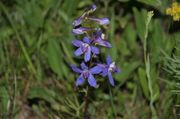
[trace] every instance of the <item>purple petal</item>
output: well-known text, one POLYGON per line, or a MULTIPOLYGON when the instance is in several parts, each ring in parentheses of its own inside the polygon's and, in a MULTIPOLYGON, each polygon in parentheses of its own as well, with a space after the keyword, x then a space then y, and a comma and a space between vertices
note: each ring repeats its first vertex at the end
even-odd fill
POLYGON ((108 22, 110 22, 108 18, 89 18, 89 19, 97 22, 101 25, 106 25, 110 23, 108 22))
POLYGON ((106 58, 106 62, 108 66, 112 63, 112 60, 109 54, 106 58))
POLYGON ((78 47, 82 46, 83 43, 79 40, 73 40, 72 43, 74 46, 78 47))
POLYGON ((72 65, 74 64, 70 65, 73 71, 77 73, 81 73, 83 71, 75 66, 77 65, 72 65))
POLYGON ((102 40, 95 40, 94 43, 95 43, 102 46, 109 48, 111 48, 112 47, 110 43, 106 41, 102 40))
POLYGON ((108 71, 108 66, 104 64, 97 64, 97 66, 101 67, 102 73, 100 74, 104 77, 107 75, 108 71))
POLYGON ((83 39, 83 43, 84 42, 88 44, 90 44, 90 42, 91 42, 89 38, 85 36, 83 39))
POLYGON ((115 73, 119 74, 121 72, 119 68, 116 67, 114 71, 115 73))
POLYGON ((100 37, 101 37, 102 33, 102 32, 101 28, 100 30, 97 30, 96 35, 100 37))
POLYGON ((94 4, 90 7, 91 11, 93 11, 93 13, 96 9, 97 8, 95 4, 94 4))
POLYGON ((103 69, 107 67, 107 65, 98 63, 97 65, 102 68, 103 68, 103 69))
POLYGON ((100 74, 104 77, 107 76, 108 72, 108 68, 104 68, 103 70, 102 68, 102 73, 100 74))
POLYGON ((84 83, 85 79, 84 79, 82 74, 77 78, 76 82, 76 86, 82 85, 84 83))
POLYGON ((71 30, 73 31, 71 32, 76 35, 84 34, 86 31, 90 30, 90 28, 80 27, 76 29, 71 30))
POLYGON ((92 68, 91 67, 90 72, 93 74, 99 74, 102 70, 103 69, 99 66, 96 66, 92 68))
POLYGON ((89 86, 96 87, 97 84, 95 79, 91 73, 88 78, 88 83, 91 85, 89 86))
POLYGON ((89 46, 87 52, 85 52, 84 58, 85 62, 88 62, 90 60, 91 56, 91 48, 89 46))
POLYGON ((109 72, 108 71, 108 76, 110 84, 113 86, 114 86, 114 81, 111 73, 109 72))
POLYGON ((91 5, 91 6, 87 8, 85 13, 88 14, 94 12, 96 9, 97 8, 95 4, 91 5))
POLYGON ((80 48, 78 48, 74 53, 75 56, 79 56, 83 54, 82 49, 80 48))
POLYGON ((88 68, 83 61, 80 65, 81 65, 81 67, 83 70, 88 69, 88 68))
POLYGON ((82 23, 83 17, 82 16, 78 18, 73 21, 72 25, 76 27, 77 26, 78 26, 82 23))
POLYGON ((91 46, 91 49, 94 54, 99 54, 99 49, 97 47, 91 46))

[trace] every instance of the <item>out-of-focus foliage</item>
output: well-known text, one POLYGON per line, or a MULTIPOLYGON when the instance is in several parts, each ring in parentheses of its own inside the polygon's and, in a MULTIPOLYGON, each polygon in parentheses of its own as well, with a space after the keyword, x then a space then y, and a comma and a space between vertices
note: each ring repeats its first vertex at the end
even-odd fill
MULTIPOLYGON (((77 76, 70 70, 69 65, 79 61, 73 55, 73 48, 71 41, 76 38, 71 34, 72 22, 75 18, 81 15, 86 7, 94 3, 92 0, 1 0, 0 3, 0 119, 26 119, 30 118, 37 119, 61 119, 82 118, 84 105, 83 98, 86 93, 84 89, 85 85, 77 89, 73 86, 77 76)), ((170 7, 172 3, 168 0, 94 0, 98 8, 95 14, 99 17, 108 16, 111 20, 110 25, 104 28, 108 35, 106 37, 112 43, 113 47, 109 52, 114 60, 116 60, 117 64, 121 69, 121 73, 115 76, 116 86, 112 87, 107 83, 108 79, 98 79, 100 85, 98 89, 91 89, 90 102, 88 111, 91 118, 104 119, 109 119, 113 118, 120 119, 171 119, 180 117, 180 94, 180 35, 180 22, 176 21, 170 16, 166 15, 166 8, 170 7)), ((102 49, 102 58, 107 51, 106 49, 102 49)))

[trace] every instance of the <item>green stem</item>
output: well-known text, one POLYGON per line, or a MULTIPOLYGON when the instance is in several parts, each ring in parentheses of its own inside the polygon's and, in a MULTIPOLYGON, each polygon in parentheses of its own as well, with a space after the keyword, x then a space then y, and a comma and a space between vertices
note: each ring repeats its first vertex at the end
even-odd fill
POLYGON ((110 101, 113 113, 115 119, 116 115, 116 112, 114 106, 115 108, 113 101, 113 96, 112 91, 110 86, 109 84, 109 89, 110 97, 110 101))
POLYGON ((86 89, 87 91, 85 98, 85 102, 84 111, 84 119, 86 119, 86 118, 88 115, 88 110, 87 112, 89 104, 89 99, 90 89, 89 84, 86 89))
MULTIPOLYGON (((86 119, 87 116, 88 118, 88 113, 89 101, 90 89, 89 84, 86 89, 87 92, 85 97, 85 101, 83 102, 85 102, 84 113, 84 119, 86 119)), ((93 55, 89 62, 88 66, 89 68, 92 64, 93 55)))
POLYGON ((146 27, 144 37, 144 42, 143 46, 144 52, 144 59, 145 67, 146 75, 148 82, 148 87, 150 94, 150 107, 152 115, 152 117, 153 119, 157 119, 157 116, 156 111, 154 105, 154 94, 152 86, 152 81, 150 73, 151 70, 150 67, 151 69, 150 64, 150 60, 149 53, 147 51, 147 40, 148 34, 149 24, 151 20, 153 15, 154 15, 153 12, 154 11, 150 11, 149 13, 148 11, 146 23, 146 27))

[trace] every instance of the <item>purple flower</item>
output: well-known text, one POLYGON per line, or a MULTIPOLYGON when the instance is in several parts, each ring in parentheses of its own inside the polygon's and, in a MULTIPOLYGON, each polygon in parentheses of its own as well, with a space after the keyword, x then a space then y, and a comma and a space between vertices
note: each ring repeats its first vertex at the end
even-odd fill
POLYGON ((87 8, 83 14, 79 17, 73 21, 72 25, 75 27, 81 25, 83 20, 85 17, 85 15, 86 17, 88 13, 89 14, 95 11, 97 7, 96 6, 94 3, 93 5, 92 5, 88 8, 87 8))
POLYGON ((110 56, 107 56, 106 61, 107 64, 98 64, 97 66, 101 67, 102 73, 100 74, 104 77, 108 75, 109 81, 112 86, 114 86, 114 81, 111 73, 113 72, 114 73, 120 73, 120 70, 115 66, 115 62, 112 62, 112 60, 110 56))
POLYGON ((96 21, 97 23, 101 25, 106 25, 110 23, 108 22, 110 22, 108 18, 87 18, 90 20, 96 21))
POLYGON ((91 40, 85 36, 83 39, 83 42, 79 40, 76 40, 72 41, 73 45, 79 48, 74 52, 75 56, 79 56, 83 54, 84 54, 84 58, 85 62, 88 62, 90 60, 91 56, 91 52, 96 55, 97 54, 99 54, 99 49, 96 47, 91 45, 91 40))
POLYGON ((90 28, 80 27, 78 28, 76 28, 72 30, 72 33, 76 35, 84 34, 85 32, 91 30, 90 28))
POLYGON ((96 5, 93 4, 85 10, 83 14, 81 16, 74 20, 72 24, 74 28, 73 27, 72 33, 76 35, 80 35, 83 34, 83 36, 82 40, 74 40, 73 39, 72 44, 77 47, 76 51, 74 53, 75 56, 78 56, 83 55, 84 59, 84 61, 85 62, 81 63, 81 68, 76 67, 78 66, 72 65, 71 66, 72 70, 77 73, 80 74, 76 81, 76 86, 82 85, 85 81, 87 79, 90 86, 95 87, 97 87, 96 79, 94 77, 95 74, 99 74, 103 76, 103 77, 108 76, 110 84, 113 86, 114 86, 114 81, 112 75, 112 73, 118 73, 121 71, 115 66, 115 62, 112 62, 112 60, 109 55, 106 59, 106 64, 97 63, 96 60, 95 60, 100 52, 98 47, 96 47, 96 45, 103 46, 107 48, 111 48, 112 46, 109 42, 105 40, 105 37, 100 28, 94 27, 85 27, 88 26, 89 21, 94 22, 101 25, 106 25, 110 23, 110 22, 109 18, 95 18, 90 16, 90 14, 94 12, 96 9, 96 5), (93 67, 91 67, 91 62, 94 66, 95 63, 97 65, 93 67), (90 64, 90 65, 86 66, 86 64, 84 63, 86 63, 90 64), (87 23, 85 22, 88 21, 87 23))
POLYGON ((95 4, 94 4, 90 6, 85 10, 85 14, 89 14, 95 11, 97 7, 96 6, 95 4))
POLYGON ((110 43, 104 40, 104 35, 101 30, 99 30, 94 34, 92 40, 93 38, 93 43, 95 43, 95 44, 109 48, 111 48, 112 47, 110 43))
POLYGON ((80 16, 80 17, 74 20, 72 24, 74 27, 81 25, 83 18, 83 16, 80 16))
POLYGON ((84 64, 86 63, 81 63, 81 69, 76 67, 75 65, 71 65, 72 70, 77 73, 81 75, 77 78, 76 82, 76 86, 82 85, 85 81, 85 79, 89 79, 88 80, 89 85, 93 87, 97 87, 96 79, 94 78, 93 74, 99 74, 101 72, 101 68, 98 66, 94 66, 94 67, 90 69, 84 64))

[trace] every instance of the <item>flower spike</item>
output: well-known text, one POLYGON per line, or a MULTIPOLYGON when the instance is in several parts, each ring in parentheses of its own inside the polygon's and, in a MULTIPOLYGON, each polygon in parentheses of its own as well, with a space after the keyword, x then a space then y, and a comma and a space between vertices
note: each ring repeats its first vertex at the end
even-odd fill
POLYGON ((93 4, 85 10, 85 11, 81 16, 74 20, 72 24, 74 28, 73 27, 72 33, 75 35, 82 35, 81 40, 73 40, 72 43, 77 48, 74 52, 75 57, 76 56, 83 56, 84 61, 80 64, 80 68, 79 68, 75 65, 71 65, 71 69, 76 73, 79 74, 76 81, 76 86, 79 86, 83 84, 87 79, 88 84, 92 87, 97 88, 98 86, 97 87, 96 75, 99 75, 103 77, 107 77, 109 78, 109 82, 113 87, 115 84, 112 74, 115 73, 119 73, 120 71, 112 60, 110 56, 106 56, 106 63, 98 63, 96 62, 100 52, 99 46, 102 46, 106 48, 111 48, 112 46, 106 39, 105 41, 105 36, 102 32, 100 28, 92 28, 94 27, 88 28, 92 25, 85 24, 90 22, 94 23, 95 21, 97 24, 95 25, 106 25, 110 23, 110 22, 109 18, 100 18, 90 17, 89 15, 95 11, 97 6, 93 4))

